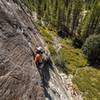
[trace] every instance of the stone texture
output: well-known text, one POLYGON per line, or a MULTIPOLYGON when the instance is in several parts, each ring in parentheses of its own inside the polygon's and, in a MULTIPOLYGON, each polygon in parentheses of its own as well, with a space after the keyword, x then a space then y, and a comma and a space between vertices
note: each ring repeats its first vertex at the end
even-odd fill
POLYGON ((27 13, 28 9, 23 5, 22 5, 21 1, 17 0, 0 0, 0 100, 44 100, 44 92, 40 82, 41 79, 37 69, 33 61, 32 57, 32 53, 28 45, 28 44, 27 40, 23 34, 25 33, 28 34, 30 31, 27 30, 27 27, 33 27, 31 21, 29 20, 28 11, 27 13), (24 29, 24 33, 23 32, 24 29), (25 8, 22 8, 23 7, 25 8))

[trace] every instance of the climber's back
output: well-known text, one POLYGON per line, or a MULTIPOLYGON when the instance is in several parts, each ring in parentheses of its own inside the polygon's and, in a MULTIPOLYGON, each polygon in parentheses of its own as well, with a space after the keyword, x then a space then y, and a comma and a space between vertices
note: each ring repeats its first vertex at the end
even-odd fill
POLYGON ((43 48, 40 46, 36 48, 35 61, 35 62, 38 68, 39 67, 43 64, 43 48))
POLYGON ((36 64, 37 62, 41 63, 42 62, 42 58, 43 58, 41 53, 38 52, 37 54, 36 52, 35 59, 36 64))
POLYGON ((35 62, 38 68, 40 68, 42 65, 42 68, 46 65, 52 66, 52 62, 50 58, 50 54, 47 48, 46 47, 42 48, 43 47, 39 46, 37 47, 35 53, 36 51, 35 56, 35 62))

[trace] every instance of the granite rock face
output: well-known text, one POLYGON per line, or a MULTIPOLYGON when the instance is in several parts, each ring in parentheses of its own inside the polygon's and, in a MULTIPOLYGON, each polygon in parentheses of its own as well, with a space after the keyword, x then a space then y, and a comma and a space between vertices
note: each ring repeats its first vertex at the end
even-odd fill
POLYGON ((0 100, 44 100, 44 91, 42 87, 41 88, 41 83, 40 81, 41 79, 37 69, 33 61, 32 54, 32 53, 30 49, 26 38, 25 35, 28 36, 27 33, 28 34, 32 32, 28 30, 28 27, 35 27, 31 25, 33 24, 29 18, 30 14, 31 14, 29 10, 25 7, 21 0, 0 0, 0 100))

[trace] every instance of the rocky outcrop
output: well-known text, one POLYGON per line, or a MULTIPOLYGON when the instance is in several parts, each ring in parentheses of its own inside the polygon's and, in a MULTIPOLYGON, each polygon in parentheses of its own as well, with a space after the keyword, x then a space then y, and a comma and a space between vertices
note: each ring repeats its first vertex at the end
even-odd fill
POLYGON ((46 45, 42 39, 36 28, 33 24, 32 15, 30 10, 25 6, 23 2, 25 0, 0 0, 0 100, 82 100, 81 96, 76 93, 74 96, 71 91, 69 87, 68 82, 71 82, 70 78, 63 74, 59 73, 56 67, 57 66, 46 64, 42 70, 42 76, 39 72, 34 62, 33 55, 30 46, 33 48, 38 45, 42 45, 42 46, 46 45), (64 78, 65 76, 68 78, 64 78))
POLYGON ((31 16, 28 10, 23 4, 20 0, 0 0, 0 100, 44 100, 44 91, 42 87, 41 86, 41 79, 37 69, 33 61, 32 54, 31 50, 30 49, 26 38, 24 35, 25 33, 28 37, 27 33, 28 34, 32 32, 29 30, 28 31, 28 27, 34 27, 32 24, 32 23, 29 18, 29 16, 31 16))

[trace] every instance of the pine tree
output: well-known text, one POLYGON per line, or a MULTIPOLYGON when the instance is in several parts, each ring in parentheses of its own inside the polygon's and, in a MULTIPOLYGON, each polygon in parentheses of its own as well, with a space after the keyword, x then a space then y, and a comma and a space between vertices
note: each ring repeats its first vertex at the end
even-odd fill
POLYGON ((38 16, 38 18, 40 21, 41 23, 41 19, 46 25, 51 25, 57 28, 58 30, 63 29, 63 26, 67 27, 70 31, 72 33, 77 33, 84 38, 86 38, 91 34, 99 34, 100 30, 99 31, 100 27, 100 4, 99 0, 24 0, 27 2, 25 2, 29 8, 33 11, 37 12, 38 16))

